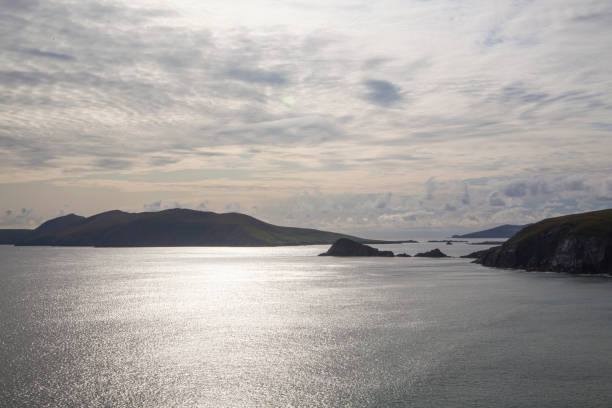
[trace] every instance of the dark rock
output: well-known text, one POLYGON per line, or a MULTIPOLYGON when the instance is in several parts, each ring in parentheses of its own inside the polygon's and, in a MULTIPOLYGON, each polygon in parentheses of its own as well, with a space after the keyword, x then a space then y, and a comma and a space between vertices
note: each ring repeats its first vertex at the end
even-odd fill
POLYGON ((448 257, 447 255, 443 253, 437 248, 430 251, 422 253, 418 253, 413 256, 418 257, 431 257, 435 258, 448 257))
POLYGON ((390 251, 381 251, 377 249, 346 238, 341 238, 334 243, 327 252, 321 254, 318 256, 368 256, 391 257, 395 255, 390 251))
POLYGON ((506 268, 588 274, 612 274, 612 209, 547 219, 531 225, 518 233, 504 244, 485 251, 479 251, 475 262, 488 266, 506 268))
POLYGON ((409 254, 405 253, 401 253, 394 256, 398 257, 412 257, 409 254))

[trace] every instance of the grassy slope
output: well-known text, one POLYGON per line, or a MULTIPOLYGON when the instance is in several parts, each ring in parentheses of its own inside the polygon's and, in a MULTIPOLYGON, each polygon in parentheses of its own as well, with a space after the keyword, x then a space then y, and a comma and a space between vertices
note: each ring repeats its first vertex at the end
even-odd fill
POLYGON ((509 240, 506 245, 511 246, 517 244, 522 241, 535 237, 557 226, 566 225, 569 227, 568 235, 595 236, 612 236, 612 209, 608 209, 598 211, 564 216, 546 219, 531 225, 520 231, 509 240))

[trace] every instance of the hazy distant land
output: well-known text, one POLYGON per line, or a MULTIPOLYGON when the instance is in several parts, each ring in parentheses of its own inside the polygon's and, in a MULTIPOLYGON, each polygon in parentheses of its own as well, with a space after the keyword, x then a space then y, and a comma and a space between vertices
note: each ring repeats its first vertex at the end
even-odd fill
POLYGON ((475 232, 459 235, 453 235, 452 238, 509 238, 530 224, 522 225, 512 225, 506 224, 489 229, 475 232))

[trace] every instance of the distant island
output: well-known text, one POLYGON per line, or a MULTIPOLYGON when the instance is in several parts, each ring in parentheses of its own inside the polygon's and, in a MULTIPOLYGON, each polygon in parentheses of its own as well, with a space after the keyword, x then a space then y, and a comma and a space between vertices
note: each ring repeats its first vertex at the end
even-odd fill
POLYGON ((486 266, 544 271, 550 271, 587 274, 612 274, 612 209, 603 210, 546 219, 537 223, 527 226, 502 245, 468 255, 470 257, 476 258, 476 262, 486 266))
POLYGON ((530 224, 522 225, 512 225, 506 224, 500 226, 485 230, 470 233, 461 235, 453 235, 452 238, 509 238, 511 237, 524 228, 530 224))
POLYGON ((72 214, 52 219, 42 224, 34 230, 0 230, 0 243, 16 245, 126 247, 175 246, 269 246, 330 244, 341 238, 347 238, 364 243, 399 243, 412 241, 384 241, 361 238, 339 233, 303 228, 285 227, 273 225, 244 214, 236 213, 227 213, 221 214, 185 209, 170 209, 157 212, 130 213, 117 210, 105 212, 89 217, 84 217, 72 214))

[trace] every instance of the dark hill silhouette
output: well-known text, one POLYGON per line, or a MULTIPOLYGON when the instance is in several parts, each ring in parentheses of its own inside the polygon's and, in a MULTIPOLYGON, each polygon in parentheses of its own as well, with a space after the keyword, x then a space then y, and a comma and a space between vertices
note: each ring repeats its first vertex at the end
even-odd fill
POLYGON ((87 218, 73 214, 69 214, 67 215, 58 217, 47 221, 42 224, 33 231, 33 235, 40 236, 52 234, 56 232, 82 224, 87 218))
POLYGON ((15 243, 21 245, 90 246, 262 246, 329 244, 341 238, 350 238, 359 242, 374 243, 392 242, 370 240, 337 233, 304 228, 284 227, 273 225, 244 214, 236 213, 221 214, 185 209, 171 209, 157 212, 129 213, 117 210, 105 212, 86 218, 72 214, 47 221, 38 228, 27 238, 15 243))

